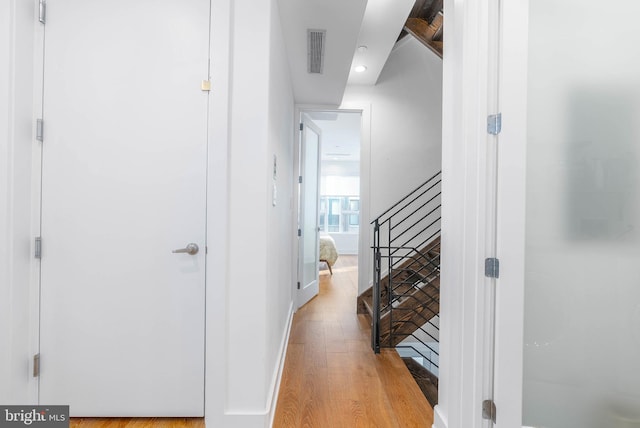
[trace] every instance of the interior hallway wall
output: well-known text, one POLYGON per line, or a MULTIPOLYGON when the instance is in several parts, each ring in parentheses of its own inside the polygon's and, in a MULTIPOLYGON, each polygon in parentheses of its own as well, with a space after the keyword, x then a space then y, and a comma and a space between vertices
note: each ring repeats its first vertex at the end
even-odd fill
POLYGON ((371 113, 370 132, 370 185, 369 218, 361 218, 362 226, 360 248, 359 269, 361 273, 359 283, 359 294, 371 285, 372 277, 369 258, 372 239, 369 224, 374 218, 441 169, 442 141, 442 60, 411 36, 407 36, 393 50, 375 86, 348 86, 340 108, 355 108, 369 104, 371 113))
POLYGON ((210 204, 209 237, 211 257, 208 261, 207 396, 207 425, 223 427, 268 427, 273 409, 279 369, 291 315, 294 266, 292 250, 294 225, 293 210, 293 168, 294 100, 276 0, 257 2, 250 0, 213 0, 212 23, 212 92, 218 96, 212 99, 212 148, 211 159, 210 198, 221 197, 210 204), (274 155, 276 163, 276 172, 274 180, 274 155))
POLYGON ((277 3, 272 0, 271 7, 270 66, 269 81, 269 116, 268 149, 265 174, 269 179, 265 180, 271 200, 271 205, 268 210, 267 259, 267 291, 266 307, 268 331, 267 340, 267 385, 271 394, 277 380, 277 370, 284 347, 285 334, 293 311, 293 290, 292 285, 296 279, 296 269, 293 263, 293 252, 292 239, 296 225, 293 203, 294 133, 294 98, 277 3), (273 176, 274 171, 274 154, 276 163, 275 180, 273 176))

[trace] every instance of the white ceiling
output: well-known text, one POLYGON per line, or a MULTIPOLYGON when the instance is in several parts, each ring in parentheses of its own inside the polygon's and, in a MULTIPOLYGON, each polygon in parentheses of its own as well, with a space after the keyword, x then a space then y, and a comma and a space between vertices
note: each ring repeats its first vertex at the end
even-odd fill
POLYGON ((348 85, 375 85, 381 72, 416 0, 369 0, 367 6, 358 39, 348 80, 348 85), (367 67, 366 71, 359 73, 354 70, 357 65, 363 65, 367 67), (366 49, 357 49, 361 46, 366 46, 366 49))
POLYGON ((308 115, 321 130, 321 161, 327 161, 356 162, 360 159, 361 114, 352 112, 309 112, 308 115))
POLYGON ((280 14, 296 103, 305 104, 339 105, 344 91, 367 0, 279 0, 280 14), (311 74, 307 72, 307 29, 326 30, 326 42, 323 74, 311 74))
POLYGON ((344 90, 347 84, 374 85, 400 32, 415 0, 352 0, 278 0, 283 31, 293 84, 295 100, 297 104, 309 104, 338 106, 341 102, 344 90), (311 74, 307 72, 307 29, 326 30, 326 43, 323 74, 311 74), (354 73, 351 68, 361 64, 368 68, 364 73, 354 73), (358 51, 356 47, 366 45, 367 49, 363 52, 358 51))

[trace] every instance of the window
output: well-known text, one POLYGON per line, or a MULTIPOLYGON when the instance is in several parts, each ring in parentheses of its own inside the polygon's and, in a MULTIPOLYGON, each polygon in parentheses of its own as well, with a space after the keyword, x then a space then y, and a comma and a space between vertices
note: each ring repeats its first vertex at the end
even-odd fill
POLYGON ((334 233, 357 233, 359 228, 359 197, 355 196, 340 196, 322 195, 320 198, 319 223, 320 231, 334 233))

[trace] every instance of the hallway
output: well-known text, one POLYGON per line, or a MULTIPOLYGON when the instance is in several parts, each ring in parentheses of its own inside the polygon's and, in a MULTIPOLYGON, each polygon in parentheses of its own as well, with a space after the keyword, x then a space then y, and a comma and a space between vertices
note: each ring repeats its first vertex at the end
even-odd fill
POLYGON ((320 273, 320 294, 299 310, 294 316, 274 422, 274 428, 316 427, 320 428, 335 427, 430 427, 433 422, 433 411, 402 361, 394 350, 384 349, 378 356, 370 349, 370 328, 364 316, 356 314, 357 275, 357 256, 341 256, 333 268, 333 276, 329 276, 329 270, 320 273))

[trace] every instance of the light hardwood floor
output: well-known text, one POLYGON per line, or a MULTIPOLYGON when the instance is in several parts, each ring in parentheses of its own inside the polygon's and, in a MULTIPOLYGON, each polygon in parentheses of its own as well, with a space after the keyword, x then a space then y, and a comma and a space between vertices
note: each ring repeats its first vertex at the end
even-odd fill
POLYGON ((333 277, 326 270, 320 274, 320 294, 295 313, 286 357, 274 422, 274 428, 316 427, 320 428, 367 427, 431 427, 433 422, 433 411, 404 364, 395 351, 387 349, 375 356, 370 347, 370 328, 364 316, 356 314, 357 272, 357 258, 353 256, 341 256, 333 269, 333 277))
POLYGON ((70 428, 160 428, 205 428, 204 418, 70 418, 70 428))
MULTIPOLYGON (((357 272, 357 257, 341 255, 330 276, 328 270, 320 272, 320 294, 297 312, 294 316, 276 410, 274 428, 333 428, 372 427, 389 428, 432 427, 433 411, 396 352, 392 350, 384 350, 377 356, 370 349, 370 328, 364 316, 356 314, 357 272)), ((202 418, 71 418, 70 428, 203 428, 205 424, 202 418)))

